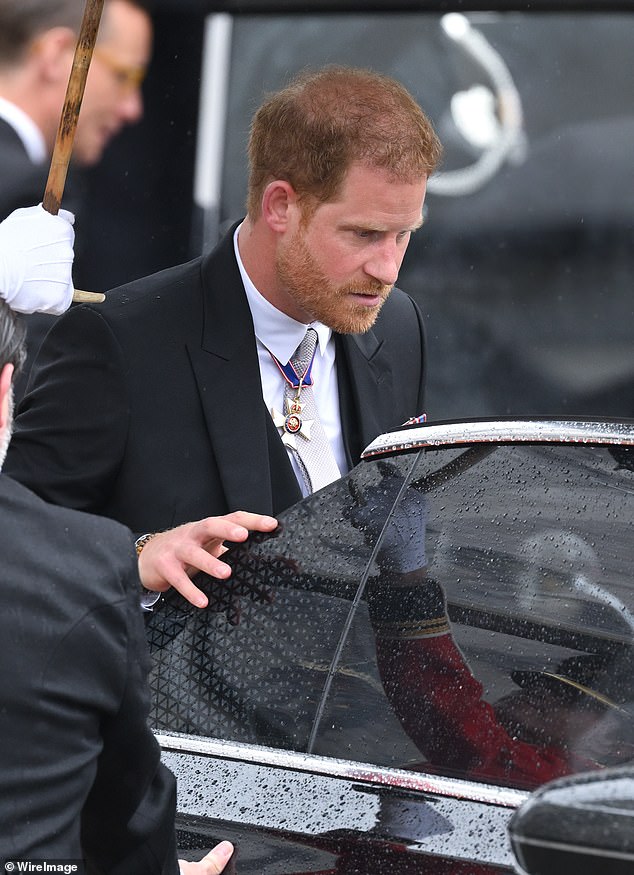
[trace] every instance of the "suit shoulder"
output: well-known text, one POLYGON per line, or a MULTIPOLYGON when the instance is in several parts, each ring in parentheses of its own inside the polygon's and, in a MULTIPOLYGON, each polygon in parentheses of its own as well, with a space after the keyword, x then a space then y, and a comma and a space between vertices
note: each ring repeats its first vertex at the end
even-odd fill
POLYGON ((24 161, 17 155, 9 156, 0 148, 0 159, 2 163, 2 177, 0 181, 0 220, 5 218, 16 209, 30 206, 41 201, 47 176, 36 167, 24 161))
POLYGON ((13 555, 16 565, 20 555, 31 567, 41 563, 40 577, 48 577, 50 581, 88 578, 96 582, 96 590, 106 598, 121 598, 122 584, 132 571, 136 575, 136 555, 134 549, 134 536, 127 528, 114 520, 50 504, 5 474, 0 474, 0 506, 5 523, 0 541, 4 542, 1 553, 5 556, 13 555), (114 582, 114 588, 107 591, 114 582))
POLYGON ((389 313, 393 316, 397 314, 401 314, 406 317, 411 318, 413 312, 420 314, 420 309, 414 300, 410 295, 399 288, 395 287, 389 296, 382 309, 381 313, 385 312, 389 313))
POLYGON ((412 334, 421 335, 423 331, 423 316, 417 304, 409 295, 398 288, 394 288, 382 308, 373 329, 376 335, 383 338, 398 337, 404 334, 412 334))
POLYGON ((193 299, 199 299, 202 287, 201 276, 201 263, 202 259, 199 257, 188 262, 167 268, 117 287, 104 293, 106 300, 100 305, 85 305, 78 309, 90 310, 110 320, 116 321, 120 319, 151 318, 155 312, 163 316, 173 310, 178 311, 180 315, 190 304, 193 299))
POLYGON ((127 325, 134 325, 135 333, 142 327, 154 332, 166 329, 172 334, 177 326, 181 336, 190 329, 197 330, 204 318, 205 298, 239 278, 233 248, 232 235, 229 231, 212 252, 121 285, 106 292, 106 301, 97 305, 82 305, 76 309, 95 312, 113 325, 117 325, 117 333, 124 333, 127 325))
POLYGON ((68 347, 68 338, 73 338, 71 347, 74 353, 81 354, 87 350, 92 357, 96 350, 112 349, 114 355, 117 345, 126 355, 133 354, 144 355, 146 345, 156 346, 163 339, 173 338, 176 327, 181 336, 194 329, 202 320, 202 285, 200 277, 200 258, 190 262, 170 268, 126 284, 106 292, 104 302, 97 304, 78 304, 56 319, 42 345, 44 352, 55 338, 64 347, 68 347))

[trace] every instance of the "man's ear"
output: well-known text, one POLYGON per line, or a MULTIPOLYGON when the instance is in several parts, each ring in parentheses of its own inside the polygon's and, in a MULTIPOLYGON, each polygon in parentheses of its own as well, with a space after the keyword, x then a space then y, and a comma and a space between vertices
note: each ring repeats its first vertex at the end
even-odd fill
POLYGON ((290 219, 297 206, 297 197, 291 184, 284 180, 275 180, 267 185, 262 198, 262 216, 271 230, 277 233, 283 233, 288 230, 290 219))
POLYGON ((7 362, 0 372, 0 432, 6 428, 8 423, 10 393, 14 370, 13 364, 7 362))
POLYGON ((37 61, 42 80, 52 82, 67 81, 77 40, 77 36, 71 28, 59 26, 47 30, 33 41, 31 48, 31 54, 37 61))

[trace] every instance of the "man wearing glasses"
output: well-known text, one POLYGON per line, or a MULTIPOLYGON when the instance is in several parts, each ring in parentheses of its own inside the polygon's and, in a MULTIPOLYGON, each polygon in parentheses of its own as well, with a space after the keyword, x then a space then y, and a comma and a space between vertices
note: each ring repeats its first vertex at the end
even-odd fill
MULTIPOLYGON (((0 155, 2 159, 0 177, 0 217, 4 218, 12 210, 41 200, 50 157, 54 144, 84 8, 84 0, 0 0, 0 155)), ((106 0, 92 63, 88 76, 74 144, 73 158, 79 165, 90 166, 100 161, 107 143, 126 125, 139 121, 144 111, 140 88, 150 56, 152 36, 151 20, 142 0, 106 0)))
MULTIPOLYGON (((17 208, 29 206, 42 200, 85 4, 82 0, 0 0, 0 221, 17 208)), ((99 162, 108 143, 126 126, 138 122, 144 113, 140 87, 149 61, 152 44, 152 22, 144 0, 105 0, 96 46, 87 79, 74 142, 73 163, 82 167, 91 167, 99 162)), ((45 332, 50 326, 50 318, 38 314, 28 319, 28 358, 34 355, 45 332)), ((76 214, 80 211, 71 168, 63 205, 76 214)), ((16 397, 21 396, 24 386, 17 384, 16 397)))

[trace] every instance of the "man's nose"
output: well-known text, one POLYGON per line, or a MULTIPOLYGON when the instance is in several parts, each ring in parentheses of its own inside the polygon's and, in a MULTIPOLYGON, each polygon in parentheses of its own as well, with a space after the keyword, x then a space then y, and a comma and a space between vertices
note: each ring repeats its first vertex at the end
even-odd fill
POLYGON ((142 93, 140 87, 136 87, 131 90, 121 99, 120 106, 120 114, 122 119, 129 124, 137 122, 142 118, 144 109, 142 93))
POLYGON ((397 279, 404 253, 394 240, 387 240, 375 249, 370 258, 366 261, 365 268, 365 273, 385 285, 394 285, 397 279))

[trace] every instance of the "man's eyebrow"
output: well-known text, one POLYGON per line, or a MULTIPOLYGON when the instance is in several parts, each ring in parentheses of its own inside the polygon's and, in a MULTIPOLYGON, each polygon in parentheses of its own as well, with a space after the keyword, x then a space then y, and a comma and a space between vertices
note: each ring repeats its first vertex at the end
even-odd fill
MULTIPOLYGON (((341 225, 343 230, 364 231, 371 233, 390 233, 391 228, 374 226, 370 224, 361 222, 347 222, 341 225)), ((421 228, 424 223, 422 215, 420 219, 411 225, 399 229, 396 233, 402 233, 407 232, 412 233, 421 228)))
POLYGON ((421 217, 421 219, 409 226, 403 229, 400 233, 406 232, 407 233, 414 233, 421 228, 425 220, 421 217))

